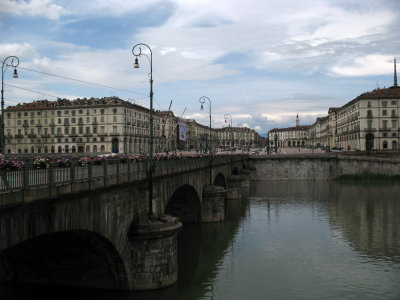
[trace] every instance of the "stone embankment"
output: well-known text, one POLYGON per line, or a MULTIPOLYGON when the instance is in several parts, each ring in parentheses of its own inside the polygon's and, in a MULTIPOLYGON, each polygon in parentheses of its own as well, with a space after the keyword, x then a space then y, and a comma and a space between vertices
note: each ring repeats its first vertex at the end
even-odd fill
POLYGON ((342 175, 361 174, 366 172, 383 175, 400 175, 400 159, 394 158, 385 158, 353 156, 329 154, 305 154, 303 155, 286 155, 252 156, 249 161, 249 166, 252 170, 250 176, 250 180, 330 180, 342 175))

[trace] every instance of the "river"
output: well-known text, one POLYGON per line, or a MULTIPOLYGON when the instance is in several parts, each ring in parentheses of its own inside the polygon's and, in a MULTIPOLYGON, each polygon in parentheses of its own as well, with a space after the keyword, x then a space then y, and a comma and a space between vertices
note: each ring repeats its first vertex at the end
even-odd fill
POLYGON ((274 182, 252 182, 250 189, 244 191, 242 200, 228 200, 226 209, 227 213, 225 222, 204 224, 185 224, 178 237, 179 273, 178 283, 163 289, 145 292, 127 292, 30 286, 1 286, 0 299, 27 299, 33 296, 69 299, 110 299, 114 300, 135 299, 278 299, 400 299, 400 184, 346 184, 324 181, 278 181, 274 182))

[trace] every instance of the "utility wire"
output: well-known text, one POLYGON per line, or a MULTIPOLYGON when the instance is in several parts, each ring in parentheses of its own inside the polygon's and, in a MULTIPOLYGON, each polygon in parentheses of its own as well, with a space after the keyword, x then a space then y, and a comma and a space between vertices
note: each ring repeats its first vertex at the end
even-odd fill
POLYGON ((46 75, 56 77, 73 81, 83 83, 97 86, 106 88, 110 88, 112 89, 130 93, 132 93, 144 96, 149 97, 148 95, 141 93, 123 89, 113 87, 101 84, 94 83, 78 79, 76 79, 64 76, 53 74, 41 71, 20 67, 17 68, 28 71, 46 75))

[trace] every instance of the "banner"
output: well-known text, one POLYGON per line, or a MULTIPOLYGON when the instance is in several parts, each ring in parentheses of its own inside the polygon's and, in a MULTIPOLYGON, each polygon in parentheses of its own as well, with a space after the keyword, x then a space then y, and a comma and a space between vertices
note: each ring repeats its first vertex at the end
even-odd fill
POLYGON ((185 120, 181 119, 179 121, 179 140, 186 141, 186 124, 185 120))

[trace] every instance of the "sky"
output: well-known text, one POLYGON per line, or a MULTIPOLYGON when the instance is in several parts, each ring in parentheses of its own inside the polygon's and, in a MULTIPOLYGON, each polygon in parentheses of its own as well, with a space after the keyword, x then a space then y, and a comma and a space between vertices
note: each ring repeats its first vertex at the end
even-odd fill
POLYGON ((330 107, 341 107, 364 92, 393 85, 393 61, 400 58, 400 0, 148 0, 71 0, 67 1, 47 0, 0 0, 0 61, 11 55, 19 58, 18 79, 12 78, 12 68, 5 69, 5 106, 45 99, 54 101, 58 98, 98 98, 114 96, 149 108, 149 91, 150 53, 146 46, 141 46, 140 69, 133 68, 135 57, 132 52, 134 46, 142 42, 150 47, 151 53, 154 97, 153 106, 155 110, 168 110, 172 100, 171 109, 176 116, 196 120, 199 124, 209 125, 210 107, 207 102, 201 111, 199 99, 203 96, 210 98, 213 129, 230 125, 231 118, 225 123, 224 115, 229 114, 232 119, 232 125, 249 127, 262 134, 274 128, 295 126, 295 117, 299 115, 301 125, 310 125, 319 117, 326 116, 330 107))

